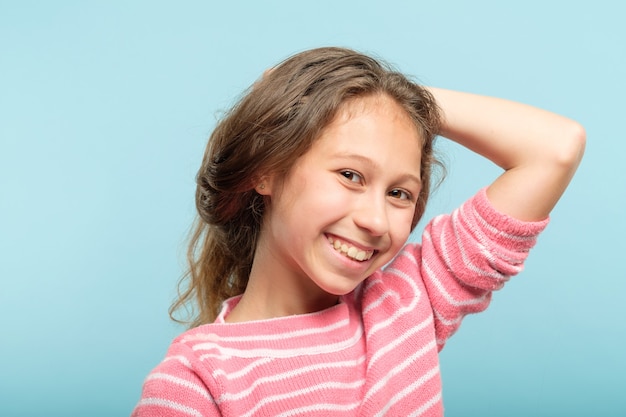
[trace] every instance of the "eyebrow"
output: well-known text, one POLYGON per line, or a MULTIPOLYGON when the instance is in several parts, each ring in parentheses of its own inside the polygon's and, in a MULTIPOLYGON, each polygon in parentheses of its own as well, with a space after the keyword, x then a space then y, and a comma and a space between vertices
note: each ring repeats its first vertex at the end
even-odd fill
MULTIPOLYGON (((336 159, 354 159, 358 160, 362 163, 374 169, 382 169, 382 167, 375 161, 367 157, 362 155, 345 152, 346 153, 337 153, 332 156, 336 159)), ((415 182, 421 186, 422 182, 419 176, 414 175, 410 173, 404 173, 398 178, 402 181, 406 180, 415 182)))

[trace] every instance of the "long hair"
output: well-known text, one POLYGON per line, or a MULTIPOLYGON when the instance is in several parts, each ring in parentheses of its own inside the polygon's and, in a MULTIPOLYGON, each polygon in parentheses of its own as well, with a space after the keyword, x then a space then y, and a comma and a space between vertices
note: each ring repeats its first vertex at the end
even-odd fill
POLYGON ((346 101, 368 95, 385 94, 397 101, 412 119, 422 141, 421 168, 422 188, 417 200, 412 229, 423 215, 430 191, 432 166, 439 163, 433 155, 433 143, 441 123, 440 112, 432 94, 389 66, 370 57, 348 49, 330 47, 310 50, 292 56, 265 74, 221 120, 211 135, 197 176, 196 205, 198 216, 192 228, 187 256, 190 268, 179 283, 179 295, 170 308, 170 315, 175 321, 174 312, 183 307, 192 307, 187 322, 192 327, 213 321, 224 299, 243 293, 246 287, 253 260, 266 201, 254 190, 262 176, 270 173, 279 177, 284 176, 330 123, 346 101))

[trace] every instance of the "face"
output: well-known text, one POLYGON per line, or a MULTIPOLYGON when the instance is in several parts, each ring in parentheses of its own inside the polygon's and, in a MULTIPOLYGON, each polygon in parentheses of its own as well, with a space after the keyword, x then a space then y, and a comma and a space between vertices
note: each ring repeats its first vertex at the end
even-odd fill
POLYGON ((258 192, 267 196, 269 200, 255 258, 255 264, 266 266, 252 270, 263 271, 273 282, 297 292, 327 294, 329 299, 350 292, 367 277, 390 261, 405 243, 409 235, 417 198, 421 188, 420 173, 421 140, 413 123, 406 112, 394 101, 386 96, 374 96, 350 101, 283 179, 268 177, 263 189, 257 188, 258 192))

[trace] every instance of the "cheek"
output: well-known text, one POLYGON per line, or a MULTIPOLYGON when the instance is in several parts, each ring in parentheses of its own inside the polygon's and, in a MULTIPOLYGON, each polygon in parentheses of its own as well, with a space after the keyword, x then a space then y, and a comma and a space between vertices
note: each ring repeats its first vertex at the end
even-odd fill
POLYGON ((315 181, 310 180, 304 176, 300 175, 293 175, 283 186, 280 192, 276 194, 272 202, 276 221, 284 228, 292 228, 291 233, 304 228, 309 225, 311 220, 318 220, 327 210, 328 201, 328 196, 323 187, 315 181))
POLYGON ((345 199, 346 195, 345 190, 338 186, 337 180, 331 175, 325 172, 320 172, 316 171, 306 176, 297 176, 291 184, 291 193, 297 201, 296 205, 298 209, 307 211, 312 214, 319 212, 327 212, 329 207, 345 205, 345 199))
POLYGON ((403 213, 396 216, 391 226, 392 244, 397 247, 403 246, 406 242, 410 235, 413 218, 413 213, 403 213))

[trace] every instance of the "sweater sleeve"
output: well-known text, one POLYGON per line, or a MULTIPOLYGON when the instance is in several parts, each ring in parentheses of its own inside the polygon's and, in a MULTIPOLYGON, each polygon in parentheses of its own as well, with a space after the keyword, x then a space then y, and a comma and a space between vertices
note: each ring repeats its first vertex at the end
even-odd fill
POLYGON ((538 235, 547 225, 548 219, 536 222, 525 222, 496 211, 487 198, 486 189, 481 189, 476 195, 450 214, 436 217, 425 227, 422 238, 421 259, 421 274, 433 310, 436 336, 439 350, 441 350, 447 340, 458 328, 465 315, 482 311, 487 307, 491 299, 492 291, 502 288, 510 277, 520 272, 531 248, 535 245, 538 235))
POLYGON ((222 416, 212 395, 203 380, 204 378, 197 366, 197 358, 192 354, 191 350, 187 345, 175 341, 170 348, 165 358, 147 377, 144 383, 141 397, 130 417, 187 417, 192 416, 197 417, 222 416))

